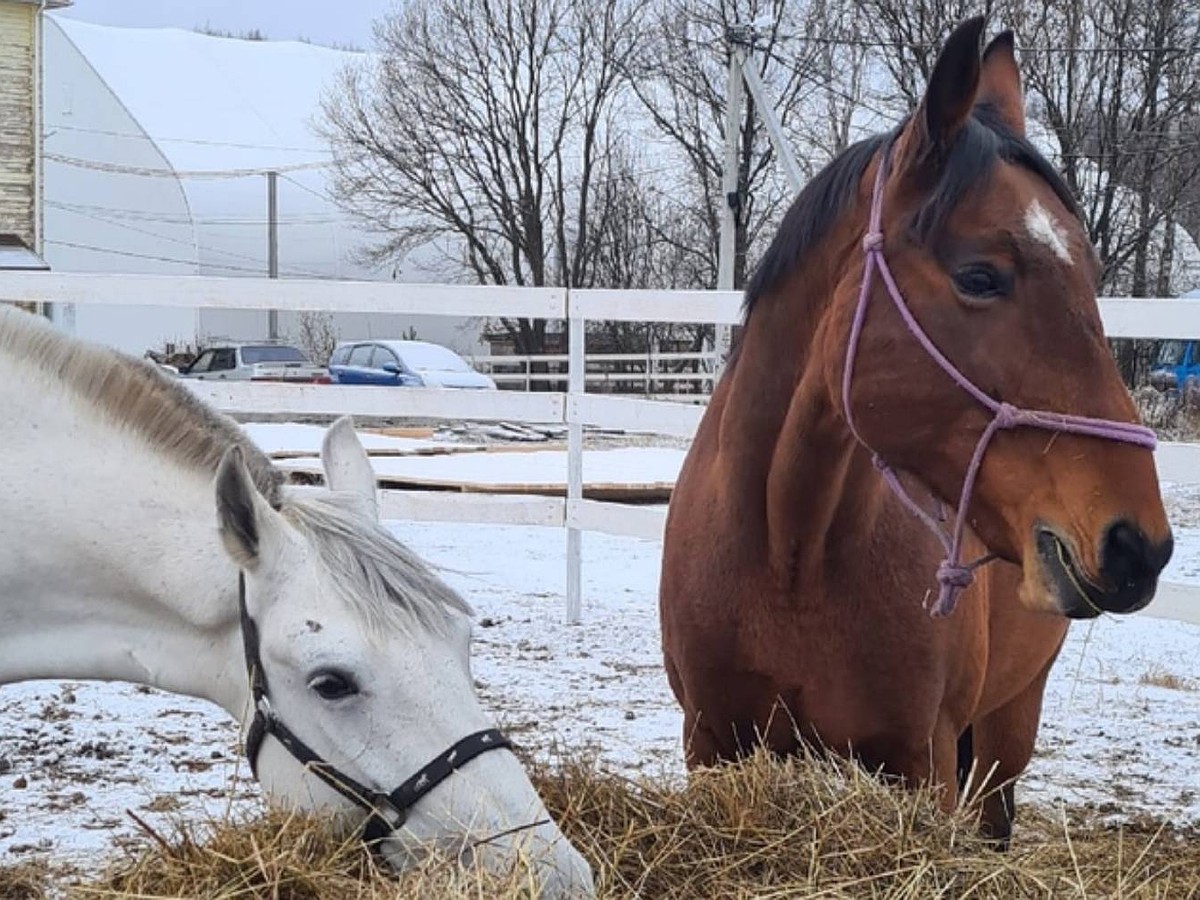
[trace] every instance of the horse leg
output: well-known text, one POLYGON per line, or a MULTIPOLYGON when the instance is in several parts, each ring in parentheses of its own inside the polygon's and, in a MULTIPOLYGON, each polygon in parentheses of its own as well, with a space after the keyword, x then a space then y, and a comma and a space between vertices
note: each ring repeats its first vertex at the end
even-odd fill
POLYGON ((711 767, 727 761, 720 749, 719 745, 711 731, 700 720, 701 716, 685 711, 683 731, 686 767, 690 770, 700 767, 711 767))
POLYGON ((861 743, 852 754, 870 771, 879 771, 898 780, 907 786, 931 785, 936 788, 939 806, 948 813, 956 809, 959 793, 959 787, 955 777, 958 763, 958 742, 955 730, 939 722, 931 736, 924 741, 901 745, 893 741, 861 743))
POLYGON ((982 795, 980 818, 981 832, 995 843, 998 850, 1008 850, 1015 814, 1015 799, 1014 782, 1024 771, 1031 759, 1039 725, 1044 688, 1050 670, 1048 666, 1019 694, 1009 702, 976 721, 972 730, 976 765, 972 792, 982 795))

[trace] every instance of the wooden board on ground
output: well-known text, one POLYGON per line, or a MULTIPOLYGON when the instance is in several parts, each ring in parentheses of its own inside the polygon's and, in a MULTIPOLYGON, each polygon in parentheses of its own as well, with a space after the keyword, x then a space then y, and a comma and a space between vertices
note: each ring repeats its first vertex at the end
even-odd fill
MULTIPOLYGON (((327 429, 322 426, 291 423, 247 423, 242 427, 256 445, 273 459, 280 460, 315 457, 319 452, 327 429)), ((421 438, 381 435, 364 429, 358 432, 360 440, 369 456, 399 457, 481 452, 487 448, 483 445, 435 441, 421 438)))
POLYGON ((436 431, 432 426, 411 426, 409 427, 368 427, 359 429, 360 433, 365 432, 376 434, 387 437, 423 439, 431 439, 436 431))
MULTIPOLYGON (((539 449, 522 452, 487 453, 459 456, 390 458, 371 457, 380 487, 408 490, 429 490, 474 493, 566 496, 567 455, 564 451, 539 449)), ((684 451, 664 448, 623 448, 585 451, 583 468, 584 496, 589 499, 634 503, 660 503, 668 500, 684 456, 684 451)), ((281 461, 280 467, 292 474, 295 481, 310 482, 320 477, 322 467, 316 458, 281 461)))

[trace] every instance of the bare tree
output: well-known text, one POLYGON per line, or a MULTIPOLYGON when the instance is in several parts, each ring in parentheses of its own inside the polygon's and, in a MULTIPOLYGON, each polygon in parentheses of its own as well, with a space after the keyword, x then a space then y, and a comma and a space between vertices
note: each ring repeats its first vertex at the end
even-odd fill
MULTIPOLYGON (((379 64, 346 72, 339 89, 325 103, 325 129, 335 153, 336 190, 346 205, 381 236, 373 257, 397 261, 418 247, 441 246, 463 274, 480 283, 541 286, 582 284, 590 281, 589 231, 595 182, 604 167, 605 136, 619 126, 620 90, 639 29, 640 6, 629 0, 436 0, 405 5, 378 26, 379 64)), ((520 354, 545 350, 546 321, 500 320, 520 354)))
MULTIPOLYGON (((797 128, 820 84, 821 46, 801 39, 811 22, 806 17, 810 6, 775 0, 660 0, 636 58, 632 87, 652 119, 656 140, 675 161, 675 178, 692 199, 688 213, 704 240, 708 278, 697 287, 715 287, 720 220, 724 203, 734 203, 736 218, 734 284, 743 285, 754 247, 767 238, 794 193, 776 164, 776 155, 752 98, 748 98, 739 133, 738 190, 733 198, 722 196, 726 102, 731 30, 754 25, 753 63, 774 98, 777 114, 799 143, 797 128)), ((812 171, 812 155, 800 154, 801 165, 812 171)))
POLYGON ((299 314, 295 341, 314 363, 326 365, 339 340, 339 335, 331 314, 327 312, 304 311, 299 314))
MULTIPOLYGON (((714 277, 711 258, 704 252, 705 234, 693 215, 686 197, 660 188, 658 175, 643 155, 633 149, 631 140, 614 143, 605 154, 608 162, 604 176, 598 179, 589 232, 588 254, 591 261, 589 286, 629 289, 648 288, 692 288, 710 283, 714 277)), ((712 334, 711 326, 671 323, 589 322, 591 344, 602 347, 602 352, 645 353, 656 346, 700 352, 712 334)))
POLYGON ((955 26, 965 19, 978 14, 991 15, 996 0, 918 0, 899 2, 895 0, 853 0, 863 13, 864 31, 876 51, 880 51, 894 89, 910 111, 915 109, 920 102, 942 45, 955 26))
MULTIPOLYGON (((1182 0, 1077 0, 1052 6, 1021 0, 1009 12, 1027 38, 1022 67, 1034 96, 1033 109, 1050 130, 1057 145, 1057 160, 1081 205, 1088 229, 1104 263, 1103 290, 1133 296, 1170 295, 1176 291, 1178 224, 1196 220, 1194 205, 1200 189, 1200 136, 1196 112, 1200 104, 1200 75, 1194 62, 1200 55, 1200 19, 1193 5, 1182 0)), ((1113 342, 1118 363, 1128 383, 1139 384, 1147 376, 1156 344, 1148 341, 1113 342)))
MULTIPOLYGON (((1104 263, 1102 291, 1139 296, 1173 293, 1179 223, 1200 223, 1194 204, 1200 192, 1200 135, 1197 129, 1200 100, 1200 16, 1191 0, 985 0, 993 20, 1016 29, 1033 136, 1058 165, 1080 205, 1088 231, 1104 263)), ((854 0, 868 16, 875 50, 882 55, 898 93, 910 109, 916 104, 941 42, 959 17, 981 11, 964 0, 854 0)), ((1147 342, 1123 342, 1115 348, 1119 364, 1131 384, 1143 377, 1153 347, 1147 342)))

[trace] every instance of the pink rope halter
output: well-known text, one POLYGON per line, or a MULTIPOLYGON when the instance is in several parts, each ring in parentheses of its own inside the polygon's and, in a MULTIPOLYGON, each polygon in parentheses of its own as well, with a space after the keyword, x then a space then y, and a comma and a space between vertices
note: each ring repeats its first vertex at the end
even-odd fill
POLYGON ((967 564, 960 562, 969 505, 985 453, 997 431, 1026 427, 1106 439, 1154 450, 1157 441, 1153 431, 1140 425, 1045 411, 1026 410, 993 399, 958 370, 924 332, 908 307, 886 262, 881 224, 884 188, 891 153, 886 148, 875 178, 868 229, 863 240, 866 261, 855 315, 852 325, 842 383, 842 396, 847 424, 857 441, 872 454, 874 463, 893 492, 939 538, 947 555, 936 571, 940 591, 929 609, 931 617, 942 617, 953 613, 960 592, 972 584, 975 570, 996 558, 990 554, 967 564), (894 471, 864 440, 855 425, 850 398, 855 359, 871 295, 872 276, 877 271, 908 330, 937 364, 954 382, 994 416, 980 436, 966 472, 952 533, 944 531, 944 516, 934 517, 911 498, 894 471))

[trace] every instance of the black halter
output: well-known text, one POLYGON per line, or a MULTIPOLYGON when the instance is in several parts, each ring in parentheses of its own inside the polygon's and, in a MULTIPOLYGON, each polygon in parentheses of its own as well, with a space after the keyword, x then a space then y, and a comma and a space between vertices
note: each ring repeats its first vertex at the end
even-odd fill
POLYGON ((260 657, 258 628, 247 609, 244 574, 239 573, 239 608, 244 649, 254 707, 254 715, 245 738, 245 751, 253 774, 257 777, 257 759, 266 736, 271 735, 297 760, 331 787, 369 813, 363 832, 363 840, 373 845, 403 825, 411 808, 455 771, 486 751, 511 748, 511 742, 497 729, 487 729, 466 736, 414 774, 389 794, 367 787, 326 762, 276 716, 269 701, 267 681, 260 657))

